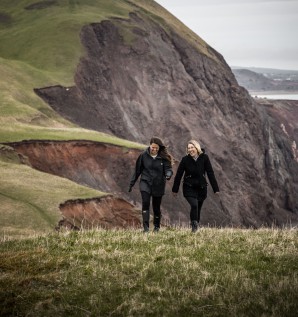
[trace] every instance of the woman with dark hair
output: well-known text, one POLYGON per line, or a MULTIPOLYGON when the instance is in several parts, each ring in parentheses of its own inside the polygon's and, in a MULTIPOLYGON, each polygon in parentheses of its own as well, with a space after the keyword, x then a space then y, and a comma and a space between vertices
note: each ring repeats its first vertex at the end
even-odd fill
POLYGON ((198 226, 200 219, 200 214, 203 203, 207 196, 207 187, 208 183, 205 177, 206 172, 214 193, 219 193, 219 189, 209 157, 201 147, 199 143, 194 140, 190 140, 187 145, 186 151, 187 155, 183 157, 178 167, 174 182, 172 189, 174 196, 176 196, 179 190, 181 180, 184 174, 183 183, 183 194, 190 206, 190 217, 192 232, 196 232, 198 230, 198 226))
POLYGON ((172 156, 168 152, 166 147, 163 143, 162 140, 154 136, 150 141, 150 146, 142 153, 141 153, 136 162, 135 170, 130 182, 129 193, 141 174, 139 186, 142 199, 142 215, 144 232, 149 232, 150 210, 150 201, 152 196, 152 203, 154 216, 153 221, 154 227, 154 231, 158 232, 160 228, 161 212, 160 207, 163 194, 164 196, 166 181, 170 179, 173 173, 172 168, 173 160, 172 156))

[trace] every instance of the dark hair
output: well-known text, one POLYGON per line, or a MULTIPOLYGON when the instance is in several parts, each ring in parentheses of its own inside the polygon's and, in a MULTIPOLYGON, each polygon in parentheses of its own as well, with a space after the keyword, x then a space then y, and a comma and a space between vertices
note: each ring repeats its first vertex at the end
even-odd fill
POLYGON ((163 158, 167 160, 173 165, 174 163, 174 159, 172 155, 168 153, 167 147, 166 147, 161 139, 157 137, 152 137, 150 141, 150 146, 153 143, 157 144, 159 147, 159 149, 158 154, 163 158))

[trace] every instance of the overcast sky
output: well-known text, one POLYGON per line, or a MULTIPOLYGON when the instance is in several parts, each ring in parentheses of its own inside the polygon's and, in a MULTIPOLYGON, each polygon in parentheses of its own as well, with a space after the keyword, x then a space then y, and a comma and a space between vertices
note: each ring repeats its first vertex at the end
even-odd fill
POLYGON ((155 0, 161 5, 169 11, 202 38, 217 51, 222 54, 226 61, 231 66, 260 67, 298 70, 298 0, 195 0, 155 0))

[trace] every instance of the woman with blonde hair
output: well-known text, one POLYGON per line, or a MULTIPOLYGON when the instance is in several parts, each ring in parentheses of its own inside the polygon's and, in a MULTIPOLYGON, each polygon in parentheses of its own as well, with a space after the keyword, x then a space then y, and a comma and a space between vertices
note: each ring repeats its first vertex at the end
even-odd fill
POLYGON ((183 194, 190 206, 190 217, 192 232, 197 232, 200 218, 201 209, 204 201, 207 197, 207 189, 208 183, 206 179, 206 173, 207 175, 214 193, 219 193, 219 189, 210 160, 208 156, 196 140, 188 140, 186 151, 187 155, 183 157, 178 167, 174 182, 172 189, 174 196, 176 196, 179 190, 181 180, 183 176, 183 194))

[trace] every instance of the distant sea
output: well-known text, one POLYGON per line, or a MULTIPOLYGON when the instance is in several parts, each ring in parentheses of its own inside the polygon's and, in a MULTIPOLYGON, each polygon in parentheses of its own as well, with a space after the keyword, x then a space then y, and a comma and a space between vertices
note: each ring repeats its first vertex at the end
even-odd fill
POLYGON ((249 92, 251 96, 255 97, 268 99, 283 100, 298 100, 298 92, 291 93, 285 92, 277 92, 265 91, 263 92, 249 92))

